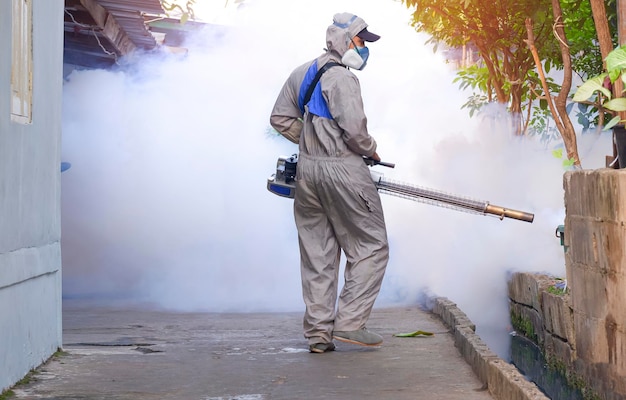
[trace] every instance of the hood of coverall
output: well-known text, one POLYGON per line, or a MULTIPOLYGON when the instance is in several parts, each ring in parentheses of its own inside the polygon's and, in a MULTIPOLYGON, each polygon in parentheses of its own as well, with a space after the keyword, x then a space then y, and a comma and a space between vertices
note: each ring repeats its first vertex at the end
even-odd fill
POLYGON ((334 57, 340 60, 349 47, 351 39, 368 26, 368 24, 361 18, 353 14, 344 12, 335 14, 333 18, 333 23, 327 28, 326 39, 327 50, 332 53, 334 57))

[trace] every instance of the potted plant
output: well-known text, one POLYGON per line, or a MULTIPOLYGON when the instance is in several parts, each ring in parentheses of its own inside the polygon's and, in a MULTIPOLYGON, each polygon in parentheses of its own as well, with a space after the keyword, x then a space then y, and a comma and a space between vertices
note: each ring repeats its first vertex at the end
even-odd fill
POLYGON ((626 97, 621 97, 625 92, 626 77, 623 73, 626 69, 626 44, 611 51, 606 58, 606 71, 585 81, 576 91, 573 97, 573 101, 593 106, 600 115, 600 123, 602 126, 603 120, 602 116, 606 113, 614 116, 604 126, 603 130, 607 130, 612 129, 620 168, 626 168, 626 129, 624 125, 626 118, 623 117, 626 110, 626 97))

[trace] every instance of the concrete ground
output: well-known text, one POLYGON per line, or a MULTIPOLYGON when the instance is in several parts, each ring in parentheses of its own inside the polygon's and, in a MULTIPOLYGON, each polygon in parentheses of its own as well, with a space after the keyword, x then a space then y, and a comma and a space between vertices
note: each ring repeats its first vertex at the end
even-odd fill
POLYGON ((305 399, 382 399, 477 400, 492 399, 455 346, 454 337, 438 316, 415 307, 380 309, 374 310, 368 328, 383 335, 385 343, 379 348, 374 349, 336 342, 337 350, 331 353, 311 354, 302 335, 301 313, 258 313, 246 314, 180 313, 94 306, 80 301, 64 301, 63 334, 65 354, 54 358, 36 371, 31 382, 13 389, 17 399, 134 399, 254 400, 305 399), (423 330, 433 332, 435 336, 400 338, 392 334, 423 330))

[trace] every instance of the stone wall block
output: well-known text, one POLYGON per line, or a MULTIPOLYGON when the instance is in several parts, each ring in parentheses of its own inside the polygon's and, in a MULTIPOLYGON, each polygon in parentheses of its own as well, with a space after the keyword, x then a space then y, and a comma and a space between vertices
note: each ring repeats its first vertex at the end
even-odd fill
POLYGON ((467 317, 461 318, 464 314, 457 308, 456 304, 444 297, 433 299, 433 312, 441 317, 443 321, 451 330, 454 336, 456 346, 465 360, 470 364, 474 372, 482 383, 486 385, 493 398, 497 400, 548 400, 544 393, 533 383, 529 381, 512 365, 502 360, 492 351, 488 347, 475 332, 475 328, 467 317), (462 324, 452 325, 447 321, 458 321, 462 324), (446 320, 442 317, 444 313, 446 320))
POLYGON ((607 315, 607 310, 608 300, 606 286, 606 280, 600 270, 591 268, 583 264, 574 263, 568 267, 572 272, 572 276, 568 284, 571 296, 571 305, 574 312, 591 318, 602 319, 607 315))
POLYGON ((583 211, 584 203, 582 193, 578 190, 575 189, 582 186, 581 183, 584 180, 586 171, 570 171, 564 173, 563 180, 563 187, 566 194, 564 199, 567 212, 566 216, 575 216, 586 215, 583 211))
POLYGON ((608 359, 608 350, 605 324, 605 320, 591 317, 574 310, 574 329, 576 332, 576 349, 578 358, 590 364, 601 363, 606 363, 608 359))
POLYGON ((469 327, 472 331, 476 330, 475 324, 469 319, 465 313, 460 310, 456 304, 450 300, 444 297, 439 297, 434 299, 433 310, 434 313, 439 315, 448 327, 465 326, 469 327))
POLYGON ((576 171, 566 172, 564 176, 565 202, 567 212, 567 216, 592 216, 599 220, 617 221, 625 206, 623 199, 626 199, 626 171, 618 171, 611 169, 600 169, 596 170, 576 171))
POLYGON ((512 275, 508 282, 508 291, 510 299, 514 302, 531 307, 538 311, 541 309, 541 301, 540 297, 541 289, 548 286, 551 278, 548 275, 520 272, 512 275))
POLYGON ((597 250, 597 239, 602 223, 589 218, 585 218, 578 216, 571 216, 567 215, 565 219, 565 238, 570 242, 567 253, 571 262, 588 266, 593 266, 598 264, 599 260, 599 254, 597 250), (570 243, 575 243, 574 247, 570 243))
POLYGON ((586 215, 589 213, 584 212, 586 205, 586 198, 581 191, 576 189, 583 186, 587 171, 565 172, 563 179, 563 187, 566 194, 564 200, 566 208, 566 217, 586 215))
POLYGON ((608 302, 606 309, 607 312, 606 317, 613 324, 622 332, 626 331, 626 277, 622 274, 614 274, 609 271, 605 278, 605 289, 608 302))
POLYGON ((585 265, 590 268, 597 269, 612 275, 626 275, 626 263, 624 263, 624 248, 626 244, 626 224, 589 218, 567 216, 565 223, 565 241, 564 245, 569 247, 566 256, 566 262, 585 265), (570 243, 575 243, 574 247, 570 243))
POLYGON ((464 358, 472 368, 474 372, 481 382, 488 382, 488 364, 492 359, 496 359, 499 357, 492 351, 489 348, 471 328, 467 326, 461 326, 463 327, 458 327, 454 330, 455 344, 464 358))
POLYGON ((511 315, 516 315, 522 319, 523 330, 519 332, 535 342, 541 347, 543 346, 543 341, 544 337, 543 332, 544 331, 543 320, 540 312, 532 308, 520 304, 512 303, 510 306, 510 311, 511 315), (528 328, 527 324, 529 321, 532 331, 522 332, 528 328))
POLYGON ((573 325, 573 313, 569 303, 570 295, 556 295, 545 291, 542 295, 542 309, 545 328, 548 332, 573 345, 575 341, 573 325))
POLYGON ((542 392, 538 389, 536 385, 523 377, 516 367, 499 359, 494 359, 489 363, 488 376, 488 389, 495 399, 518 400, 548 400, 549 398, 542 392))
POLYGON ((574 366, 574 362, 576 354, 574 349, 570 345, 570 343, 564 341, 557 337, 545 332, 543 353, 551 366, 559 369, 563 367, 567 370, 572 370, 574 366))
POLYGON ((609 367, 606 363, 598 363, 590 364, 578 358, 575 362, 574 371, 577 377, 583 380, 587 389, 592 390, 601 400, 622 400, 626 399, 626 380, 623 375, 617 375, 609 367))
POLYGON ((596 203, 595 214, 587 214, 602 220, 618 222, 619 221, 626 221, 626 172, 624 171, 609 169, 601 169, 596 171, 598 179, 597 180, 598 190, 593 192, 596 203))
POLYGON ((626 399, 626 375, 622 372, 616 371, 616 373, 611 375, 611 381, 609 385, 612 392, 616 394, 616 399, 618 398, 622 400, 626 399))
POLYGON ((607 356, 606 362, 608 363, 609 372, 614 376, 620 377, 626 382, 626 331, 623 326, 617 325, 611 315, 610 313, 604 321, 604 327, 606 340, 607 356))
MULTIPOLYGON (((573 312, 573 326, 575 334, 575 347, 573 362, 575 374, 580 378, 604 400, 626 399, 626 170, 601 169, 585 171, 572 171, 565 174, 564 181, 566 213, 565 241, 571 246, 565 256, 568 282, 571 297, 570 302, 573 312)), ((557 342, 546 338, 546 346, 556 352, 557 342)))
MULTIPOLYGON (((626 242, 626 227, 624 222, 606 221, 601 222, 595 222, 600 226, 594 231, 595 235, 592 239, 592 245, 596 248, 598 268, 603 272, 611 276, 622 276, 626 275, 626 263, 624 257, 626 242)), ((623 216, 626 221, 626 214, 623 216)))

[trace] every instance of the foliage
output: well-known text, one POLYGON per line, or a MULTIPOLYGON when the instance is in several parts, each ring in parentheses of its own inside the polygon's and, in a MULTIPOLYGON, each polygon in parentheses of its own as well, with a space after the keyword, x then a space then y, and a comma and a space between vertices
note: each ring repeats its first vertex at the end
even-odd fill
MULTIPOLYGON (((40 373, 38 369, 31 369, 28 373, 11 388, 4 391, 0 393, 0 400, 7 400, 12 398, 16 395, 14 389, 21 386, 27 385, 36 380, 36 376, 40 373)), ((61 357, 66 356, 68 353, 59 348, 57 350, 44 364, 50 362, 50 360, 57 359, 61 357)))
POLYGON ((477 63, 461 69, 457 73, 457 77, 453 79, 453 83, 459 83, 459 88, 463 90, 470 88, 475 91, 469 97, 467 102, 460 107, 469 109, 470 118, 483 106, 489 103, 495 95, 493 90, 488 83, 489 73, 487 68, 479 66, 477 63), (478 93, 475 92, 478 88, 478 93))
POLYGON ((462 105, 461 110, 465 108, 469 110, 470 117, 473 117, 475 113, 476 113, 484 106, 489 103, 488 97, 482 94, 478 93, 474 93, 469 96, 467 102, 462 105))
POLYGON ((521 44, 519 38, 525 36, 523 28, 525 17, 535 17, 541 19, 540 15, 548 8, 549 1, 543 0, 505 0, 494 3, 481 0, 402 0, 408 8, 414 8, 412 23, 416 30, 428 33, 437 41, 443 42, 452 47, 458 47, 471 42, 479 47, 488 44, 494 44, 493 52, 499 49, 510 49, 521 44))
POLYGON ((26 385, 30 384, 34 380, 35 376, 38 372, 34 369, 33 369, 14 385, 14 387, 6 390, 0 393, 0 400, 6 400, 11 399, 15 397, 15 392, 13 388, 26 385))
MULTIPOLYGON (((610 87, 619 79, 626 84, 626 77, 622 74, 626 69, 626 45, 615 49, 606 57, 606 71, 603 72, 586 80, 577 90, 574 95, 573 100, 579 102, 586 102, 591 98, 591 105, 600 112, 607 110, 613 114, 622 111, 626 111, 626 98, 622 97, 614 97, 610 87)), ((604 130, 608 130, 620 122, 624 122, 619 115, 615 115, 605 126, 604 130)), ((623 95, 623 91, 617 95, 623 95)))
MULTIPOLYGON (((588 104, 580 103, 571 103, 570 105, 576 104, 575 114, 577 118, 577 122, 582 126, 584 133, 590 130, 595 126, 598 126, 600 117, 598 111, 598 110, 588 104)), ((603 120, 607 119, 603 116, 603 120)))
POLYGON ((265 130, 265 137, 271 139, 281 138, 282 136, 281 134, 272 127, 271 126, 267 126, 265 130))
MULTIPOLYGON (((528 72, 528 79, 526 83, 528 89, 523 92, 523 101, 528 103, 530 109, 527 133, 530 135, 541 135, 542 141, 547 143, 560 138, 560 134, 552 117, 546 97, 542 90, 542 86, 539 75, 535 69, 528 72)), ((560 91, 560 85, 554 82, 553 78, 547 76, 546 81, 548 88, 551 93, 556 93, 560 91)), ((546 59, 543 63, 543 69, 546 74, 550 72, 553 67, 553 61, 546 59)))
POLYGON ((496 101, 508 105, 511 112, 520 113, 522 109, 522 103, 533 96, 525 82, 535 79, 529 75, 534 67, 534 61, 524 42, 526 37, 525 18, 531 18, 537 22, 536 37, 543 43, 555 42, 552 35, 550 22, 545 11, 549 8, 549 0, 505 0, 494 3, 481 0, 401 0, 413 13, 412 24, 416 30, 431 35, 433 43, 443 43, 452 48, 467 46, 477 51, 480 56, 480 63, 460 71, 457 81, 462 88, 471 88, 475 91, 463 108, 469 109, 472 114, 485 102, 496 101))
POLYGON ((394 337, 415 337, 428 336, 432 336, 435 334, 434 333, 426 331, 420 330, 419 330, 407 333, 401 333, 393 334, 394 337))
POLYGON ((553 286, 549 286, 547 289, 547 292, 552 294, 560 296, 565 294, 566 293, 566 289, 553 286))
POLYGON ((533 136, 539 136, 540 142, 547 145, 548 144, 559 139, 560 134, 552 120, 550 111, 546 104, 546 100, 541 100, 538 106, 533 107, 529 123, 529 127, 527 131, 528 135, 533 136))
MULTIPOLYGON (((401 0, 413 13, 412 24, 416 30, 431 35, 430 43, 435 47, 442 43, 450 47, 457 48, 464 45, 477 50, 480 56, 479 63, 459 70, 454 81, 462 89, 471 89, 472 93, 462 108, 468 109, 471 117, 484 105, 492 101, 498 101, 508 105, 510 110, 528 117, 528 133, 553 137, 555 126, 550 121, 551 117, 540 100, 547 96, 560 91, 560 86, 548 77, 549 93, 544 93, 526 44, 525 18, 530 17, 534 23, 534 33, 538 51, 546 73, 564 68, 559 46, 553 34, 552 6, 550 0, 505 0, 496 4, 482 0, 401 0), (542 129, 547 129, 546 133, 540 133, 542 129)), ((602 59, 598 48, 595 28, 589 0, 560 0, 572 61, 573 72, 582 77, 598 75, 602 70, 602 59)), ((594 126, 600 120, 597 110, 579 105, 578 109, 569 107, 585 130, 594 126)), ((610 29, 616 40, 617 28, 616 0, 605 0, 610 29)))
MULTIPOLYGON (((603 68, 602 63, 602 59, 596 35, 596 31, 592 14, 589 0, 560 0, 563 11, 563 20, 568 40, 572 62, 573 71, 582 77, 595 76, 602 72, 603 68)), ((606 0, 605 4, 609 26, 614 39, 614 43, 617 43, 617 21, 616 0, 606 0)), ((558 64, 558 68, 563 68, 556 54, 549 58, 558 64)))
POLYGON ((552 155, 556 158, 561 159, 563 160, 562 164, 564 168, 568 169, 574 166, 575 162, 575 158, 570 158, 568 159, 563 157, 563 148, 559 148, 552 151, 552 155))
POLYGON ((13 390, 9 389, 0 393, 0 400, 6 400, 14 397, 15 396, 15 392, 13 390))
POLYGON ((188 20, 191 20, 195 19, 194 9, 193 7, 196 1, 197 0, 192 0, 180 1, 174 0, 170 1, 164 0, 160 0, 162 6, 168 16, 176 15, 179 16, 181 24, 185 24, 188 20), (184 1, 184 6, 182 6, 178 3, 183 3, 184 1))
MULTIPOLYGON (((566 32, 571 59, 573 72, 583 79, 601 74, 603 70, 602 58, 591 8, 591 2, 587 0, 560 0, 563 11, 564 28, 566 32)), ((574 117, 582 127, 583 133, 595 128, 611 117, 605 110, 589 106, 593 102, 578 103, 574 102, 568 105, 569 109, 574 112, 574 117), (573 103, 579 107, 572 107, 573 103)), ((617 43, 617 13, 616 0, 604 0, 608 26, 614 44, 617 43)), ((558 64, 560 59, 554 56, 550 58, 558 64)), ((556 66, 562 69, 562 64, 556 66)))
POLYGON ((534 329, 532 322, 528 318, 523 316, 515 311, 511 310, 510 313, 510 317, 511 323, 515 331, 521 334, 532 341, 536 344, 538 343, 538 339, 537 334, 534 329))

